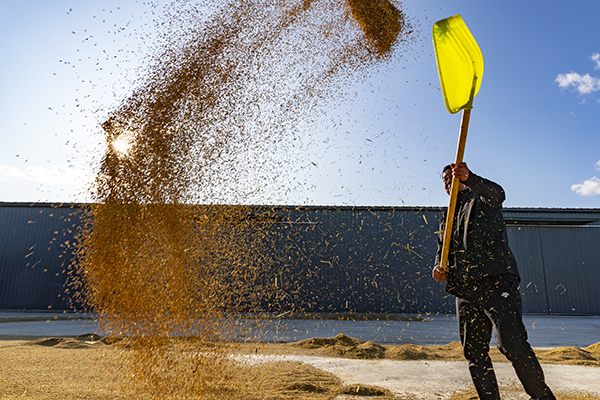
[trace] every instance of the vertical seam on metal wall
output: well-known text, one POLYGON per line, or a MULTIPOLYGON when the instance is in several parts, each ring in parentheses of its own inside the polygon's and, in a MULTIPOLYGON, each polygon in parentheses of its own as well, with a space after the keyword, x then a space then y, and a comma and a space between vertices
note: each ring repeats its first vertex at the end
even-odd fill
POLYGON ((541 236, 542 230, 538 230, 538 237, 540 249, 542 268, 543 280, 544 284, 545 294, 546 307, 548 314, 551 314, 550 304, 549 300, 549 296, 545 262, 544 258, 544 254, 543 241, 541 236))

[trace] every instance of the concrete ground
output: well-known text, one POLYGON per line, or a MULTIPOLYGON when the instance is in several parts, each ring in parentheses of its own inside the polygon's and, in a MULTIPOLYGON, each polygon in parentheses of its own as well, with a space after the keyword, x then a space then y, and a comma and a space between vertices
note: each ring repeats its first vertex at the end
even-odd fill
MULTIPOLYGON (((289 356, 255 356, 256 362, 281 360, 300 361, 336 375, 346 384, 371 385, 389 389, 392 393, 416 399, 431 400, 446 399, 454 392, 467 390, 472 386, 466 363, 462 362, 433 361, 362 360, 304 356, 289 356)), ((570 392, 578 391, 600 395, 600 381, 598 375, 600 369, 592 367, 544 364, 543 367, 547 383, 554 392, 570 392)), ((521 388, 520 384, 514 371, 509 363, 495 363, 494 368, 500 387, 513 386, 518 389, 516 392, 502 393, 502 399, 530 399, 521 388)))
MULTIPOLYGON (((301 361, 339 376, 345 384, 360 384, 384 387, 397 394, 410 395, 417 399, 444 399, 455 391, 468 389, 471 385, 466 362, 363 360, 301 356, 283 356, 284 359, 301 361)), ((253 333, 250 338, 268 341, 295 341, 315 337, 333 337, 340 333, 366 341, 371 340, 380 344, 397 344, 410 343, 424 345, 440 345, 458 340, 456 320, 453 315, 421 316, 424 321, 348 321, 282 320, 262 326, 253 326, 253 333)), ((44 337, 71 336, 100 332, 92 316, 88 314, 64 314, 60 313, 0 311, 0 340, 15 339, 27 340, 44 337)), ((542 348, 565 346, 576 346, 582 348, 600 342, 600 316, 566 316, 526 315, 523 319, 529 334, 529 340, 533 347, 542 348)), ((563 391, 582 391, 600 394, 599 368, 591 367, 556 365, 543 365, 547 382, 552 389, 563 391)), ((495 368, 500 384, 519 384, 510 364, 498 363, 495 368)), ((282 358, 275 356, 257 356, 256 362, 263 362, 282 358)), ((507 395, 504 399, 527 399, 523 393, 507 395)), ((241 321, 245 329, 254 322, 241 321)))

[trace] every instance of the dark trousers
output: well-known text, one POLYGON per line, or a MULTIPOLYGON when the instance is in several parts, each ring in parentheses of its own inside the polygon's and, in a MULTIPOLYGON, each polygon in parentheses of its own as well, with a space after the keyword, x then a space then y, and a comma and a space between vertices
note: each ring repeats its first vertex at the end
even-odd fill
POLYGON ((476 389, 480 399, 500 400, 497 382, 489 354, 489 345, 494 331, 499 349, 512 364, 520 381, 528 395, 537 400, 556 399, 545 382, 543 371, 527 339, 527 333, 522 320, 522 306, 518 278, 511 275, 505 275, 490 278, 463 286, 459 290, 456 302, 460 333, 464 356, 469 362, 469 369, 476 389))

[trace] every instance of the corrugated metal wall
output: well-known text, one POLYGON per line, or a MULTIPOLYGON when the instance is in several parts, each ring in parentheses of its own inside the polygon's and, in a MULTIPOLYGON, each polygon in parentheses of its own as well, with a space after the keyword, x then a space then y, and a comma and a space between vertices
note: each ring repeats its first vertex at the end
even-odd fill
MULTIPOLYGON (((279 216, 277 223, 273 224, 273 251, 280 264, 272 266, 273 280, 277 279, 278 289, 286 293, 280 307, 292 307, 312 311, 339 311, 401 313, 454 312, 454 299, 443 291, 444 285, 434 281, 430 275, 436 248, 435 232, 442 213, 442 208, 425 208, 275 207, 269 211, 279 216)), ((524 313, 600 314, 600 224, 600 210, 505 209, 510 245, 517 259, 522 278, 524 313)), ((69 306, 64 294, 65 270, 72 257, 63 244, 72 240, 79 218, 75 213, 78 208, 0 203, 0 309, 63 309, 69 306)))
POLYGON ((544 227, 539 230, 543 249, 548 295, 548 308, 550 313, 569 314, 600 314, 600 293, 598 289, 600 281, 600 227, 589 228, 581 227, 560 228, 544 227))
POLYGON ((72 242, 74 232, 79 223, 79 218, 74 214, 81 210, 68 206, 1 204, 0 209, 0 309, 67 309, 69 304, 65 294, 66 269, 71 259, 71 255, 67 250, 67 244, 72 242))
POLYGON ((600 292, 598 288, 600 281, 600 226, 528 226, 514 227, 509 230, 510 240, 514 251, 519 257, 519 267, 522 272, 522 290, 524 294, 525 312, 560 314, 585 314, 600 315, 600 292))
POLYGON ((585 314, 600 315, 600 291, 596 290, 600 282, 600 209, 527 209, 511 208, 504 211, 507 223, 510 245, 517 259, 522 279, 521 286, 524 313, 577 314, 585 314))
POLYGON ((283 219, 294 222, 278 224, 276 249, 280 252, 279 259, 287 259, 288 263, 280 266, 277 272, 282 289, 289 291, 290 305, 309 311, 320 312, 333 311, 412 313, 420 313, 432 311, 450 312, 454 309, 453 299, 443 290, 443 286, 431 279, 431 266, 436 248, 435 233, 441 213, 439 209, 405 208, 401 209, 381 208, 364 209, 338 208, 305 208, 298 211, 278 210, 283 219))
POLYGON ((544 314, 548 313, 548 298, 546 288, 546 279, 543 261, 543 253, 539 233, 539 227, 508 227, 509 244, 517 260, 517 263, 521 277, 521 291, 523 298, 523 312, 528 313, 540 313, 544 314))

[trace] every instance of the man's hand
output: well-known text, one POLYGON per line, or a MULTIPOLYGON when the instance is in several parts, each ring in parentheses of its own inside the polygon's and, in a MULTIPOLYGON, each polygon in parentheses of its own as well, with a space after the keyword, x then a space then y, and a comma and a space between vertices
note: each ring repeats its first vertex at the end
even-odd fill
POLYGON ((447 280, 448 275, 447 271, 443 270, 441 267, 436 265, 433 270, 432 273, 433 278, 437 281, 443 282, 447 280))
POLYGON ((469 176, 469 170, 466 163, 462 162, 458 164, 451 163, 453 177, 458 179, 462 182, 467 180, 469 176))

